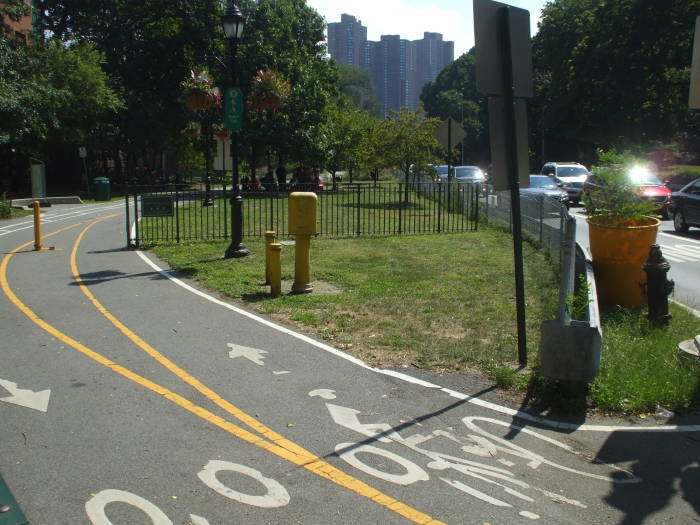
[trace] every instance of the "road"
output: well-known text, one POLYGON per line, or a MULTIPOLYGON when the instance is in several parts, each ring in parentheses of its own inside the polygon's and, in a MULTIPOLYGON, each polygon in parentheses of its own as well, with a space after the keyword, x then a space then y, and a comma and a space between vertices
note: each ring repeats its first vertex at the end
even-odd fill
MULTIPOLYGON (((554 421, 503 402, 488 383, 467 375, 373 369, 334 348, 211 295, 167 272, 146 253, 127 251, 123 203, 48 208, 43 217, 44 251, 33 251, 31 220, 0 222, 0 342, 0 475, 15 498, 0 489, 0 496, 18 513, 16 502, 32 525, 81 524, 95 525, 281 523, 325 524, 426 523, 639 523, 646 520, 700 523, 700 420, 620 421, 611 419, 554 421)), ((0 514, 0 525, 15 525, 4 514, 0 514)))
MULTIPOLYGON (((665 259, 672 265, 668 275, 675 283, 675 289, 672 298, 696 310, 700 310, 700 229, 691 228, 687 234, 679 234, 674 231, 672 220, 663 221, 657 235, 657 242, 660 246, 665 259)), ((577 220, 577 241, 588 248, 588 228, 586 217, 581 208, 572 207, 571 211, 577 220)))

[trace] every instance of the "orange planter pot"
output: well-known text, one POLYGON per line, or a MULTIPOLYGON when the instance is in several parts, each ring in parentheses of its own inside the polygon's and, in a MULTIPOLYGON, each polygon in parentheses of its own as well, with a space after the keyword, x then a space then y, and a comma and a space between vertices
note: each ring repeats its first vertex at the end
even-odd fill
POLYGON ((646 284, 646 275, 642 268, 648 257, 650 248, 656 241, 657 229, 661 223, 658 219, 650 217, 637 221, 631 221, 623 225, 611 225, 605 223, 605 217, 595 217, 588 218, 589 230, 589 243, 595 275, 599 302, 604 306, 618 305, 631 308, 639 308, 647 305, 646 284))

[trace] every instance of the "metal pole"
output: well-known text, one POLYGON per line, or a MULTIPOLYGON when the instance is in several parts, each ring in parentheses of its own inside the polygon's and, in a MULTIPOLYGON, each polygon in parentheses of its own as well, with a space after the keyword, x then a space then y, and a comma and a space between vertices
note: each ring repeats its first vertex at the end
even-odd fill
POLYGON ((501 47, 503 71, 506 142, 506 164, 510 185, 512 218, 513 224, 513 238, 515 275, 517 323, 518 343, 518 357, 520 366, 525 367, 527 363, 524 275, 522 245, 522 235, 517 148, 517 139, 515 121, 515 102, 513 84, 511 47, 510 36, 510 8, 507 6, 500 9, 501 35, 501 47))
POLYGON ((202 203, 202 206, 213 206, 214 204, 211 194, 211 181, 212 167, 211 146, 212 128, 210 111, 205 109, 204 120, 205 131, 204 134, 205 146, 204 150, 205 158, 205 168, 206 172, 205 177, 205 197, 202 203))
MULTIPOLYGON (((244 245, 242 241, 243 235, 243 220, 242 203, 243 199, 240 190, 239 167, 239 136, 238 132, 232 132, 231 139, 231 150, 233 174, 232 185, 231 212, 231 234, 232 240, 225 254, 225 258, 239 258, 247 256, 251 253, 244 245)), ((231 87, 235 87, 237 83, 236 54, 237 56, 238 38, 233 38, 232 46, 230 56, 230 65, 229 70, 231 87)))

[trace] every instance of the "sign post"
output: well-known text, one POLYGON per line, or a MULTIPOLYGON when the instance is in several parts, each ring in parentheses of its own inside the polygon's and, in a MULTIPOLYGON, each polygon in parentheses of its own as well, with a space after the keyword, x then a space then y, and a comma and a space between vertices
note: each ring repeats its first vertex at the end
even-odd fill
POLYGON ((447 149, 448 181, 452 180, 451 168, 452 166, 452 151, 466 136, 466 132, 460 124, 450 117, 449 117, 438 126, 433 135, 439 143, 447 149))
POLYGON ((533 97, 531 42, 529 30, 529 11, 491 0, 474 0, 477 82, 477 89, 489 96, 489 114, 492 157, 494 188, 510 190, 513 222, 513 234, 519 365, 524 368, 527 364, 525 305, 521 214, 520 205, 520 188, 529 186, 529 170, 527 160, 527 126, 525 120, 525 102, 521 99, 533 97))

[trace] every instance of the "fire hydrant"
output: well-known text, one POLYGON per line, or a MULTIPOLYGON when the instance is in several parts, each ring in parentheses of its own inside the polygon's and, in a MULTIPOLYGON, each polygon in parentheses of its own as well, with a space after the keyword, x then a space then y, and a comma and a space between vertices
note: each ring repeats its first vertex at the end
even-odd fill
POLYGON ((668 297, 674 289, 674 281, 667 279, 667 273, 670 269, 670 265, 663 256, 659 245, 655 244, 650 247, 648 259, 642 268, 645 272, 647 277, 648 319, 652 325, 661 326, 666 326, 671 318, 671 314, 669 314, 668 297))

